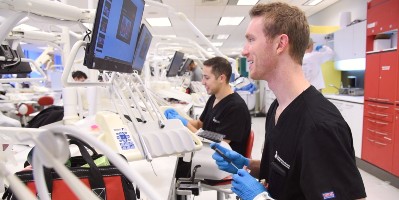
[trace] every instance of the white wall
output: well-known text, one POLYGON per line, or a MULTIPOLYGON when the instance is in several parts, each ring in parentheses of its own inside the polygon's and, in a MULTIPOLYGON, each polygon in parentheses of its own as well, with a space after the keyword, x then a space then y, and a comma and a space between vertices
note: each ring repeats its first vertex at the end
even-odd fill
POLYGON ((308 16, 308 20, 309 24, 313 25, 322 26, 339 26, 340 24, 340 13, 343 12, 351 12, 351 21, 353 21, 357 19, 366 19, 367 17, 367 0, 341 0, 319 12, 309 17, 308 16))

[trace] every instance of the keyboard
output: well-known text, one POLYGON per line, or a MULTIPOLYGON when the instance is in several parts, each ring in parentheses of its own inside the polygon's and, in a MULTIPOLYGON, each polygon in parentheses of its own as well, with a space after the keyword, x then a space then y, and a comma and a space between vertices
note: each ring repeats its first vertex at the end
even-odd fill
POLYGON ((201 130, 203 131, 200 131, 197 135, 208 140, 210 140, 210 141, 219 143, 220 142, 224 139, 225 135, 210 131, 205 130, 201 130))

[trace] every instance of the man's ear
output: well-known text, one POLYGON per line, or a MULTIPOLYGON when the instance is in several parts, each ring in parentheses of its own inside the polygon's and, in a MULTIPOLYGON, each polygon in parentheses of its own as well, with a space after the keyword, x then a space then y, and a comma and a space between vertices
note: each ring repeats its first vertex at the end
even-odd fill
POLYGON ((285 50, 286 49, 287 49, 289 43, 289 39, 287 35, 285 34, 281 34, 281 35, 277 37, 277 54, 279 54, 285 50))
POLYGON ((219 75, 218 79, 220 79, 220 81, 225 82, 226 80, 226 75, 222 74, 220 75, 219 75))

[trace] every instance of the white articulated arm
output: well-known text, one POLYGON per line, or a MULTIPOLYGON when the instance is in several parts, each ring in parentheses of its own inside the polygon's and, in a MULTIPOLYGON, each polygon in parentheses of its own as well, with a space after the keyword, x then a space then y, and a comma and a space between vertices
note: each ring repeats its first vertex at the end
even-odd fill
POLYGON ((76 21, 87 22, 94 18, 92 17, 93 13, 89 10, 81 9, 77 7, 65 4, 58 1, 40 0, 3 0, 0 4, 0 8, 17 11, 21 11, 54 18, 62 20, 76 21))

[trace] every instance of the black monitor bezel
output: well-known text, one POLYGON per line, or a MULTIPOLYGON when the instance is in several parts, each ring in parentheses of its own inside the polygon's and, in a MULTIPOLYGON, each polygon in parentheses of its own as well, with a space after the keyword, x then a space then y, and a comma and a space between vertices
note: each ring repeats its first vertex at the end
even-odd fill
POLYGON ((143 23, 141 26, 135 50, 134 58, 133 60, 132 67, 133 71, 137 71, 138 74, 140 74, 143 68, 143 66, 142 65, 140 69, 139 69, 135 67, 135 63, 136 59, 139 55, 140 53, 141 48, 142 50, 144 43, 143 45, 141 44, 142 42, 143 37, 147 35, 141 35, 144 33, 148 33, 148 34, 150 37, 150 41, 148 45, 147 49, 145 53, 143 65, 144 65, 144 63, 150 47, 151 46, 151 42, 153 37, 147 26, 143 23), (147 31, 144 31, 145 30, 147 31))
MULTIPOLYGON (((134 55, 131 63, 121 62, 116 61, 118 60, 107 60, 100 58, 95 57, 95 50, 97 42, 97 36, 99 32, 100 25, 103 9, 102 9, 104 5, 107 0, 98 0, 97 10, 96 11, 95 20, 93 26, 92 37, 86 48, 85 56, 84 61, 84 65, 90 69, 103 70, 119 72, 126 73, 133 73, 132 65, 134 60, 134 55)), ((143 5, 143 11, 140 17, 139 23, 141 23, 144 12, 145 3, 144 0, 134 0, 137 1, 141 1, 143 5)), ((137 45, 137 39, 136 41, 136 47, 137 45)), ((132 52, 133 54, 136 52, 132 52)))
POLYGON ((166 77, 173 77, 178 76, 179 71, 182 63, 183 63, 184 53, 182 52, 176 51, 172 59, 166 74, 166 77), (180 58, 181 57, 181 61, 178 69, 176 72, 176 74, 170 74, 170 72, 172 68, 177 66, 176 62, 177 58, 180 58), (181 54, 181 56, 179 55, 181 54))

